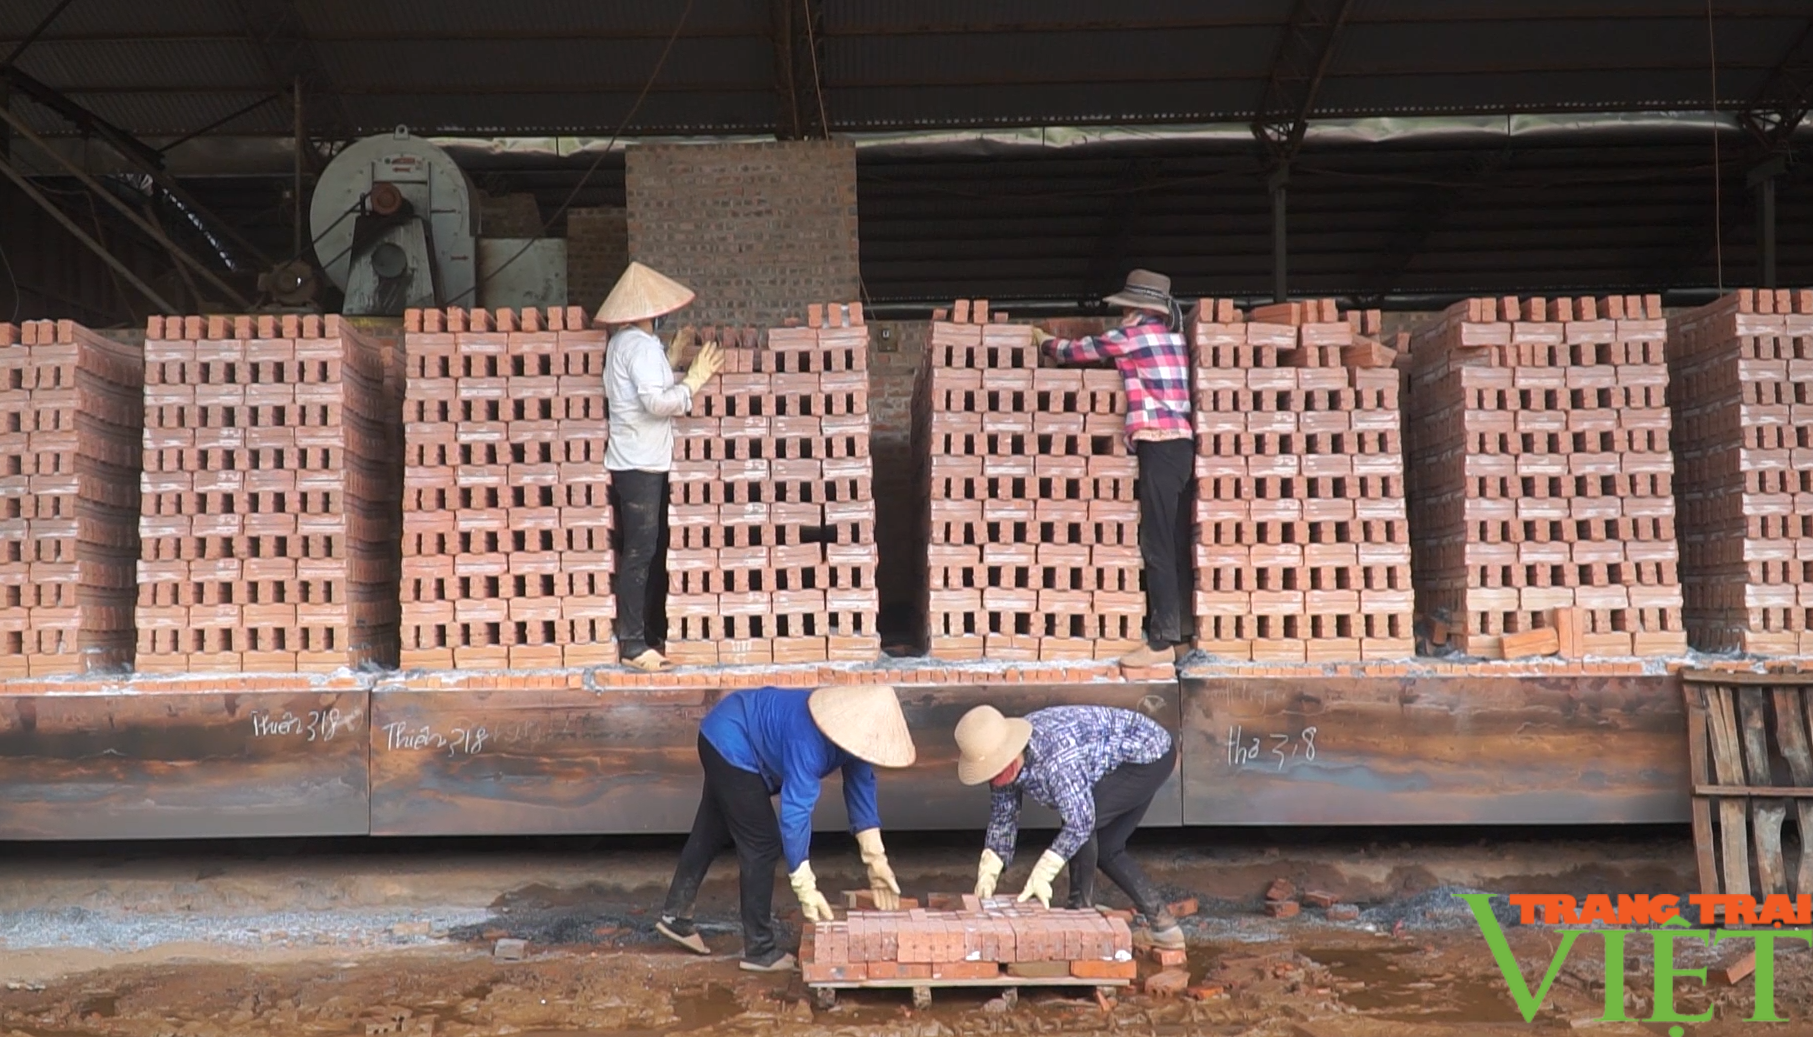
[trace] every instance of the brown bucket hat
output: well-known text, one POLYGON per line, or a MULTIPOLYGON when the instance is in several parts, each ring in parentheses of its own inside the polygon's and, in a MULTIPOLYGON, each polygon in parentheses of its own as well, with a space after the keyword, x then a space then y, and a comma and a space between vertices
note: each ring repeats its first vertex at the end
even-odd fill
POLYGON ((1107 297, 1104 301, 1111 305, 1153 311, 1168 315, 1174 306, 1171 294, 1171 278, 1145 269, 1136 269, 1129 273, 1124 287, 1118 292, 1107 297))

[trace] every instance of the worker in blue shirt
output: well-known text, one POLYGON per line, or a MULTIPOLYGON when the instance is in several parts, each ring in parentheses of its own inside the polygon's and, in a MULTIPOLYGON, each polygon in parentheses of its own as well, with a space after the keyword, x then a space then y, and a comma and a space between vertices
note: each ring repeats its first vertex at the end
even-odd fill
POLYGON ((713 858, 729 843, 737 847, 744 949, 740 968, 764 973, 793 970, 795 957, 776 947, 772 921, 773 867, 784 853, 791 883, 807 921, 831 921, 831 907, 819 890, 809 860, 812 819, 823 778, 841 769, 846 807, 879 908, 897 909, 900 891, 881 842, 874 767, 906 767, 917 755, 894 688, 876 685, 791 689, 769 687, 734 692, 714 707, 701 724, 698 750, 705 777, 701 802, 655 930, 695 953, 710 953, 691 920, 692 905, 713 858), (779 793, 778 817, 770 799, 779 793))

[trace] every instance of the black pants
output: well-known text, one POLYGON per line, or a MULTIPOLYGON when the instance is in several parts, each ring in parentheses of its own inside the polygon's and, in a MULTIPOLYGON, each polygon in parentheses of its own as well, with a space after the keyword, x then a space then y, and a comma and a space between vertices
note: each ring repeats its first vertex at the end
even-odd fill
POLYGON ((1165 906, 1157 889, 1125 848, 1129 839, 1143 819, 1155 795, 1175 769, 1177 751, 1174 739, 1171 748, 1158 760, 1144 764, 1124 764, 1103 776, 1092 789, 1096 807, 1096 831, 1069 861, 1069 905, 1072 909, 1094 906, 1095 874, 1097 867, 1128 895, 1140 913, 1155 918, 1165 906))
POLYGON ((735 844, 739 865, 740 906, 745 958, 759 958, 775 948, 772 914, 775 865, 783 854, 781 833, 767 784, 760 775, 731 766, 701 733, 698 739, 698 752, 705 775, 702 797, 689 838, 684 846, 662 912, 673 917, 690 917, 695 899, 714 857, 729 844, 735 844))
POLYGON ((628 470, 611 472, 610 497, 616 525, 614 590, 617 601, 617 635, 621 658, 632 659, 649 649, 652 642, 666 639, 666 577, 668 474, 628 470))
POLYGON ((1193 637, 1194 556, 1191 546, 1193 517, 1189 490, 1193 481, 1195 448, 1193 439, 1136 442, 1140 515, 1139 541, 1144 569, 1147 604, 1147 645, 1163 650, 1193 637))

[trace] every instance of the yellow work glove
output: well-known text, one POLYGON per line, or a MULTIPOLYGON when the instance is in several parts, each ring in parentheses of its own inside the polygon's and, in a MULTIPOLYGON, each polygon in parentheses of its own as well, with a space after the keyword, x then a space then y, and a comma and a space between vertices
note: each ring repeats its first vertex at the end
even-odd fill
POLYGON ((1047 849, 1040 857, 1027 881, 1026 885, 1017 898, 1017 902, 1023 902, 1036 897, 1044 907, 1049 907, 1052 894, 1052 882, 1066 864, 1066 860, 1047 849))
POLYGON ((1036 345, 1041 347, 1046 343, 1052 340, 1055 336, 1035 325, 1031 327, 1031 333, 1036 345))
POLYGON ((807 921, 814 922, 832 921, 834 917, 830 904, 818 889, 815 877, 808 861, 803 861, 799 868, 789 874, 789 880, 793 890, 800 903, 803 915, 807 921))
POLYGON ((877 908, 884 911, 898 910, 900 906, 900 887, 887 859, 879 828, 872 828, 855 833, 862 859, 867 868, 870 889, 877 908))
POLYGON ((994 851, 985 848, 982 852, 978 868, 975 895, 979 898, 991 898, 994 894, 998 880, 1005 866, 1001 858, 994 851))
POLYGON ((686 325, 677 330, 667 350, 667 361, 670 368, 678 367, 686 349, 693 345, 696 340, 696 332, 692 326, 686 325))
POLYGON ((720 348, 714 343, 707 343, 702 347, 682 380, 682 384, 686 385, 690 391, 696 394, 722 367, 722 357, 720 348))

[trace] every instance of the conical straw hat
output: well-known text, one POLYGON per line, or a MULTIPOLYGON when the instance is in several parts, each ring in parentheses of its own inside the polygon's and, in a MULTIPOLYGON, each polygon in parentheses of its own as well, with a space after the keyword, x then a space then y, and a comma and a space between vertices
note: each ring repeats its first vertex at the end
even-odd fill
POLYGON ((959 750, 958 775, 960 782, 966 785, 976 785, 992 779, 1008 767, 1026 748, 1033 730, 1030 722, 1022 718, 1008 718, 993 706, 984 705, 973 708, 961 718, 953 733, 959 750))
POLYGON ((595 315, 599 322, 610 325, 629 324, 667 314, 686 306, 696 297, 693 291, 639 262, 631 262, 595 315))
POLYGON ((916 752, 894 687, 883 685, 822 686, 811 694, 808 704, 814 722, 833 743, 856 757, 876 766, 894 768, 909 766, 916 760, 916 752))

